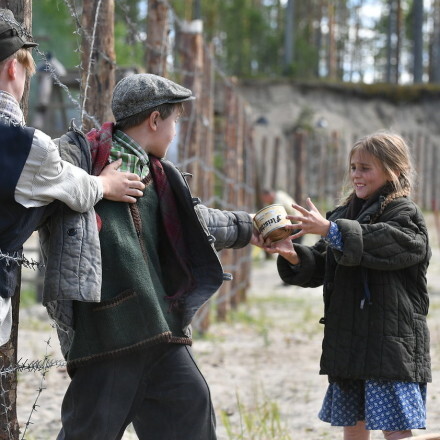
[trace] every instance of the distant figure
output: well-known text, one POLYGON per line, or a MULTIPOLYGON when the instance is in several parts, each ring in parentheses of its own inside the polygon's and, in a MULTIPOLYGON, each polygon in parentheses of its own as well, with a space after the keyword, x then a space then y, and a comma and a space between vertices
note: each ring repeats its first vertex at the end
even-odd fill
POLYGON ((54 81, 52 76, 54 73, 57 77, 64 76, 68 73, 65 68, 59 60, 55 58, 51 52, 46 52, 46 60, 37 66, 38 84, 38 101, 33 121, 33 125, 37 128, 42 129, 46 126, 47 112, 49 106, 53 99, 52 94, 54 81))
POLYGON ((281 190, 262 189, 260 196, 260 199, 264 206, 275 204, 279 204, 283 205, 289 215, 295 215, 297 211, 291 206, 296 203, 294 199, 285 192, 281 190))

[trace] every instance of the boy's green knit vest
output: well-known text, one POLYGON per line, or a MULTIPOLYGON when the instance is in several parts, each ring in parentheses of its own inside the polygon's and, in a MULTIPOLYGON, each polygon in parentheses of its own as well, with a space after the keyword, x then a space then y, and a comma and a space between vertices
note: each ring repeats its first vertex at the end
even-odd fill
POLYGON ((145 190, 144 194, 135 205, 102 200, 95 208, 102 220, 100 236, 103 270, 101 303, 75 303, 75 335, 68 358, 69 367, 74 367, 88 361, 111 357, 160 342, 171 342, 191 344, 191 340, 182 333, 180 314, 170 311, 170 302, 166 300, 161 268, 159 246, 168 246, 166 235, 162 230, 157 196, 151 180, 145 190))

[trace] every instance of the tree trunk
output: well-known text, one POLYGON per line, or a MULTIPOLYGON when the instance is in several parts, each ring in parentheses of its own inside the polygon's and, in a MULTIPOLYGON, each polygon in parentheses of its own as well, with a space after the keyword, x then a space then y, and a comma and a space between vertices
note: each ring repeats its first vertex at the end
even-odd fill
MULTIPOLYGON (((19 426, 17 418, 16 406, 17 392, 17 373, 15 369, 13 372, 0 377, 0 440, 19 440, 19 426)), ((19 314, 21 275, 19 275, 16 290, 12 299, 12 305, 13 311, 12 318, 13 322, 10 340, 0 348, 0 371, 16 366, 17 362, 18 334, 19 314)))
MULTIPOLYGON (((19 428, 16 409, 17 387, 17 374, 15 370, 14 372, 0 377, 0 440, 19 440, 19 428)), ((12 315, 13 322, 10 340, 0 348, 0 371, 17 364, 18 331, 21 277, 19 276, 15 293, 12 299, 13 317, 12 315)), ((30 33, 32 25, 32 0, 0 0, 0 8, 5 8, 10 9, 13 13, 15 18, 19 23, 23 23, 24 28, 30 33)), ((25 118, 27 117, 28 107, 29 85, 29 81, 26 81, 24 92, 21 104, 25 118)))
POLYGON ((82 97, 82 128, 85 133, 94 127, 98 127, 104 122, 113 120, 111 108, 111 98, 115 83, 114 23, 114 0, 83 0, 82 24, 84 31, 82 38, 82 81, 81 85, 82 97))
POLYGON ((168 4, 162 0, 149 0, 148 3, 147 30, 147 44, 145 56, 147 72, 162 76, 167 76, 166 63, 169 43, 168 40, 168 36, 170 31, 168 17, 168 4))
POLYGON ((317 25, 314 31, 314 44, 316 51, 318 55, 314 68, 314 73, 316 78, 320 78, 321 74, 320 69, 320 60, 322 49, 323 42, 323 38, 321 26, 323 15, 323 10, 324 6, 322 1, 318 2, 317 11, 316 21, 317 25))
POLYGON ((394 84, 399 84, 400 76, 401 52, 402 42, 402 11, 401 0, 397 0, 396 9, 396 37, 395 58, 394 84))
POLYGON ((328 79, 335 80, 337 75, 337 57, 336 40, 335 11, 335 6, 332 2, 328 2, 328 21, 329 25, 328 38, 328 79))
MULTIPOLYGON (((202 94, 203 56, 203 47, 202 24, 201 20, 196 20, 183 23, 179 32, 178 43, 178 49, 180 57, 182 61, 182 68, 184 73, 182 76, 182 85, 191 90, 194 96, 199 98, 202 94)), ((199 157, 200 145, 201 122, 197 115, 200 114, 200 99, 185 102, 185 113, 181 119, 179 139, 179 162, 199 157)), ((200 164, 196 160, 188 166, 186 170, 197 177, 200 168, 200 164)), ((191 189, 195 194, 199 194, 200 188, 197 187, 197 179, 193 179, 190 183, 191 189)))
POLYGON ((200 0, 193 0, 193 4, 192 19, 194 20, 198 20, 202 18, 201 13, 201 5, 200 0))
POLYGON ((422 83, 423 79, 423 0, 414 0, 413 19, 413 81, 416 85, 416 83, 422 83))
POLYGON ((291 71, 292 65, 294 58, 294 0, 288 0, 286 8, 286 23, 284 39, 284 72, 288 72, 291 71))
POLYGON ((440 82, 440 0, 435 0, 432 6, 433 12, 432 11, 433 21, 433 27, 431 39, 430 60, 430 83, 436 83, 440 82))
POLYGON ((392 37, 395 28, 394 23, 395 16, 394 15, 394 7, 393 9, 394 0, 389 0, 388 4, 389 8, 388 14, 388 23, 386 45, 387 60, 386 65, 386 76, 385 80, 387 83, 391 83, 392 75, 393 56, 392 37))

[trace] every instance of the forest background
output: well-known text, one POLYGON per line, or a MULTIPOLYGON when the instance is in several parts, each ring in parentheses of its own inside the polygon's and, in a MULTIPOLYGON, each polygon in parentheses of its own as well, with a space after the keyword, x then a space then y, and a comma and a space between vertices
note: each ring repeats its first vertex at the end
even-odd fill
MULTIPOLYGON (((246 0, 111 0, 114 10, 114 53, 117 70, 130 69, 142 71, 151 66, 151 54, 168 47, 167 51, 153 56, 166 58, 158 73, 182 83, 188 73, 177 52, 179 31, 197 23, 203 34, 204 42, 215 65, 216 73, 237 85, 251 105, 254 119, 255 141, 259 161, 272 168, 259 180, 263 186, 276 186, 289 192, 301 203, 306 183, 295 182, 295 189, 286 167, 274 156, 296 159, 297 141, 291 137, 301 130, 313 135, 326 133, 349 146, 355 138, 379 129, 390 129, 401 132, 413 143, 415 152, 423 149, 419 144, 436 142, 440 132, 435 106, 440 93, 440 0, 246 0), (165 44, 146 38, 151 31, 148 10, 149 6, 156 13, 161 5, 167 8, 169 23, 165 44), (352 108, 343 108, 342 101, 354 103, 352 108), (419 142, 417 130, 429 139, 419 142), (340 109, 331 105, 340 102, 340 109)), ((47 59, 43 57, 38 66, 45 71, 47 61, 56 57, 67 70, 82 74, 83 84, 87 66, 81 64, 81 9, 92 15, 98 1, 60 0, 40 0, 33 3, 33 33, 47 59)), ((37 106, 35 85, 31 90, 30 120, 34 122, 33 111, 37 106)), ((345 145, 334 160, 339 164, 334 174, 340 176, 340 163, 347 149, 345 145)), ((56 133, 45 127, 52 136, 64 132, 65 121, 78 115, 69 115, 56 133)), ((427 153, 418 158, 436 156, 438 148, 429 146, 427 153)), ((433 194, 425 205, 432 208, 433 194)), ((437 169, 433 168, 428 173, 437 176, 437 169)), ((312 147, 307 144, 303 149, 311 151, 312 147)), ((317 141, 327 145, 329 140, 317 141)), ((418 171, 424 171, 417 163, 418 171)))
MULTIPOLYGON (((167 0, 178 20, 202 20, 205 39, 213 45, 216 62, 225 73, 239 78, 284 76, 300 79, 323 79, 333 81, 401 84, 405 83, 438 83, 440 76, 440 0, 171 0, 167 0)), ((79 65, 77 26, 70 13, 77 9, 76 0, 40 0, 33 2, 33 26, 35 37, 43 50, 51 51, 67 68, 79 65)), ((147 2, 138 0, 114 0, 116 9, 115 42, 116 59, 119 66, 144 65, 144 48, 146 44, 147 2)))

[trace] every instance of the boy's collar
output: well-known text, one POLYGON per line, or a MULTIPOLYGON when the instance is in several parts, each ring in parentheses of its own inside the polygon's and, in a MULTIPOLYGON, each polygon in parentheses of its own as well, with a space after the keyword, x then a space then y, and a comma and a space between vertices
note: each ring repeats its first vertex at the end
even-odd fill
POLYGON ((24 115, 16 98, 10 93, 4 90, 0 90, 0 118, 5 119, 10 123, 21 125, 25 125, 24 115))

